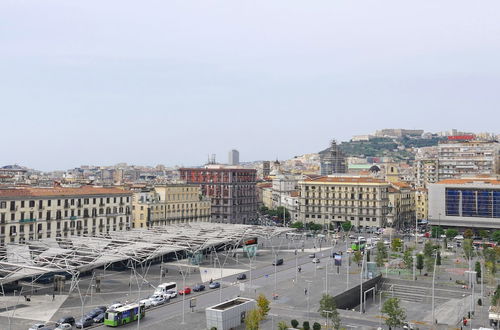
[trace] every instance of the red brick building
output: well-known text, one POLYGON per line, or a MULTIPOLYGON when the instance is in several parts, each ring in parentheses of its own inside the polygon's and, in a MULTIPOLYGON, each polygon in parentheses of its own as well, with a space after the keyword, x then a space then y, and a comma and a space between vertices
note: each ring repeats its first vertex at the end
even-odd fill
POLYGON ((202 194, 211 198, 212 206, 212 221, 216 222, 231 223, 251 223, 257 219, 257 208, 256 179, 257 171, 254 169, 246 169, 227 166, 209 165, 203 168, 180 168, 180 178, 190 184, 199 184, 202 190, 202 194))

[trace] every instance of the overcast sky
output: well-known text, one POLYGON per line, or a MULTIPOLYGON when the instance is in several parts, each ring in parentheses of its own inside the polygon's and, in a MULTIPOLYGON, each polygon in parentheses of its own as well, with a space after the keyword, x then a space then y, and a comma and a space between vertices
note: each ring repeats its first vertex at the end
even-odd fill
POLYGON ((113 164, 119 162, 146 165, 200 165, 212 152, 224 163, 231 148, 239 149, 241 161, 287 158, 324 149, 331 138, 345 141, 353 135, 370 133, 381 128, 421 128, 427 131, 454 129, 500 132, 500 0, 439 0, 402 1, 398 0, 254 1, 135 1, 1 0, 0 7, 0 166, 15 163, 44 170, 69 168, 84 164, 113 164))

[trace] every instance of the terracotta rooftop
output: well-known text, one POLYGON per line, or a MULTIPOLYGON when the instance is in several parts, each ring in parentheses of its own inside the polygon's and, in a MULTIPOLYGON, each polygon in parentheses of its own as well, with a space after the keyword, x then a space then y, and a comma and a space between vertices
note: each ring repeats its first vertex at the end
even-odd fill
POLYGON ((436 183, 441 184, 465 184, 482 183, 489 184, 500 185, 500 180, 496 179, 478 178, 464 178, 460 179, 445 179, 438 182, 436 183))
POLYGON ((348 177, 341 176, 337 177, 323 176, 324 177, 320 177, 312 179, 307 179, 303 181, 308 182, 314 182, 335 183, 370 183, 387 184, 387 182, 383 180, 369 177, 348 177))
POLYGON ((411 186, 409 184, 402 182, 391 182, 391 184, 400 188, 410 188, 411 186))
POLYGON ((102 188, 87 186, 76 188, 57 187, 51 188, 36 188, 32 187, 22 188, 14 189, 16 188, 4 189, 0 189, 0 197, 34 197, 57 196, 74 196, 97 195, 131 194, 130 192, 122 189, 114 188, 102 188))

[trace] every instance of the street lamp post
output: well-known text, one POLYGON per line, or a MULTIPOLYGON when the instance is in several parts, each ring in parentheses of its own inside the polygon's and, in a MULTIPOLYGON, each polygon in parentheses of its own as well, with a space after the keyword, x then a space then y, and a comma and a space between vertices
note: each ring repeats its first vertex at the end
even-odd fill
POLYGON ((313 281, 306 280, 307 284, 307 303, 308 317, 310 317, 310 298, 309 300, 310 292, 310 285, 312 282, 313 281))

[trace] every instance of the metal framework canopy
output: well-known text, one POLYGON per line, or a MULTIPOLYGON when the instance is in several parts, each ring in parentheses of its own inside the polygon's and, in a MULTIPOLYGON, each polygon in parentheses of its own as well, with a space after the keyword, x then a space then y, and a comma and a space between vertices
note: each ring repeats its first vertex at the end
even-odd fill
POLYGON ((74 275, 118 262, 130 262, 141 263, 159 258, 169 254, 182 252, 193 253, 225 245, 232 246, 243 243, 243 239, 256 237, 269 238, 295 230, 290 228, 231 224, 209 223, 186 223, 146 229, 134 229, 122 232, 112 232, 95 236, 77 236, 65 238, 60 237, 35 241, 8 244, 0 249, 0 285, 23 279, 36 277, 51 273, 67 273, 74 275))

